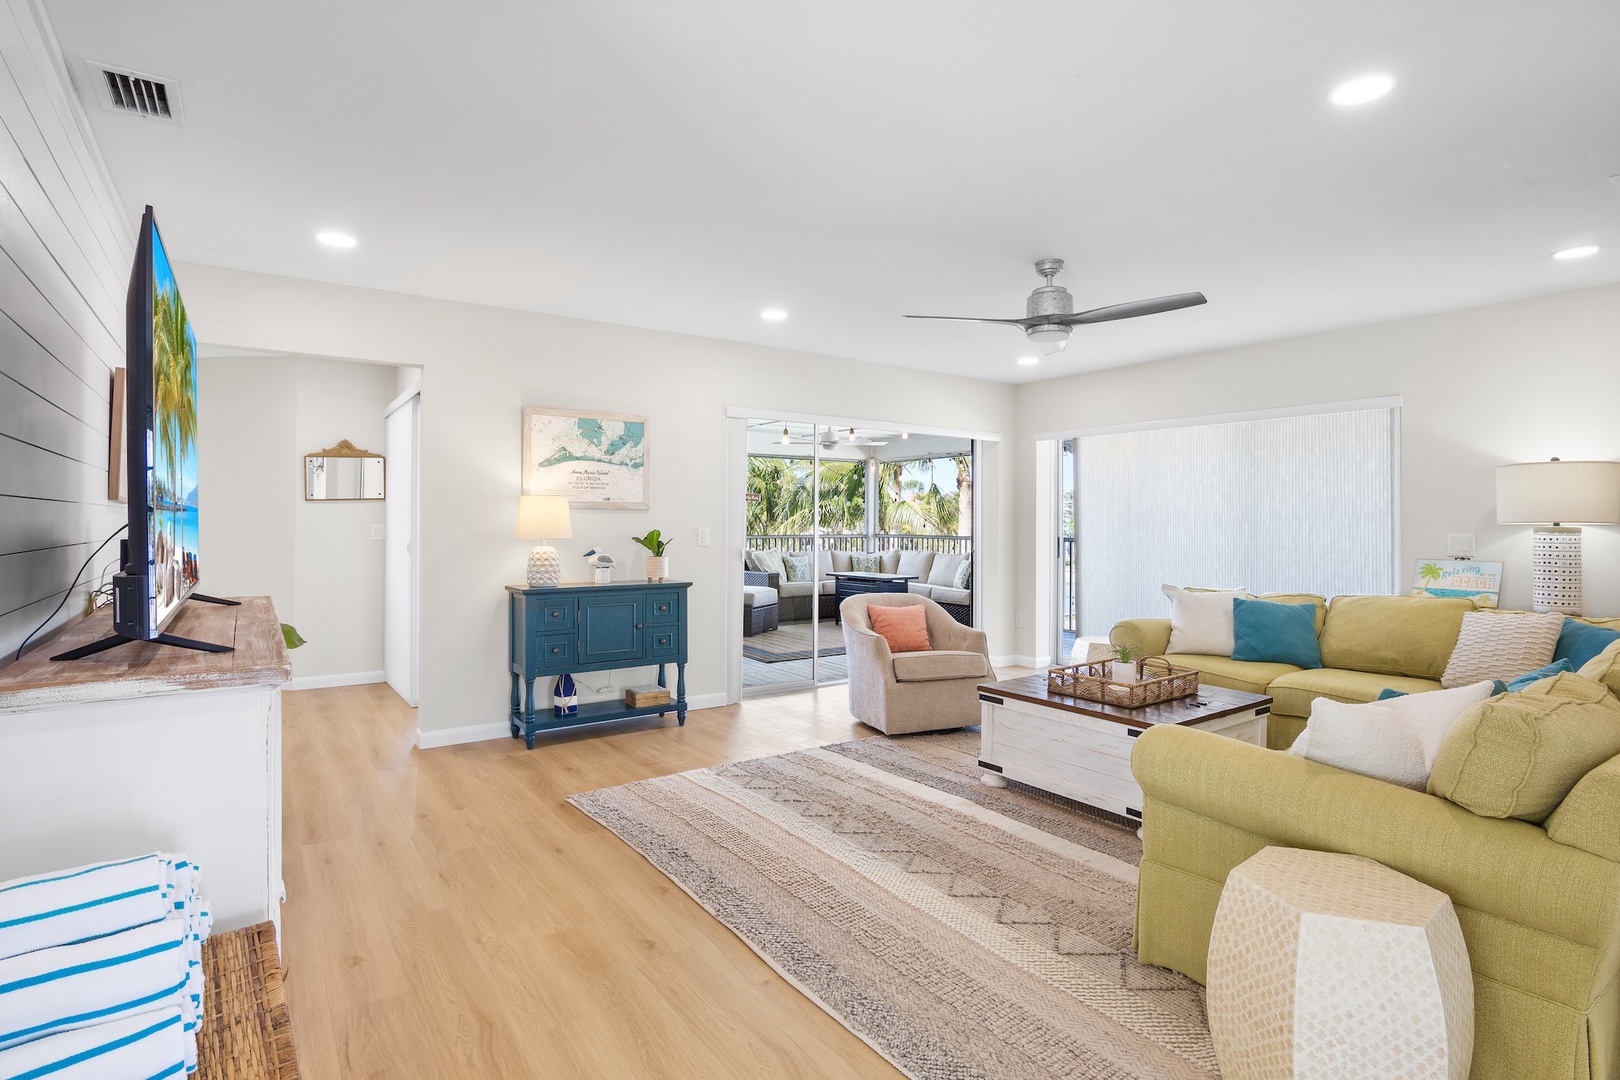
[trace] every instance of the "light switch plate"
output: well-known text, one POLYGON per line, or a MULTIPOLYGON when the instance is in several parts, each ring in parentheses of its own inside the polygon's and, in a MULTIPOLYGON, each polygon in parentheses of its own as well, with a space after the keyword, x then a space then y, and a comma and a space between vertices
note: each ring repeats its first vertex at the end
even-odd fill
POLYGON ((370 527, 370 539, 373 541, 386 541, 386 524, 372 524, 370 527))
POLYGON ((1472 558, 1475 554, 1475 534, 1447 534, 1447 553, 1448 557, 1465 558, 1472 558))
POLYGON ((707 527, 701 527, 697 529, 697 546, 702 547, 706 547, 710 546, 710 529, 707 527))

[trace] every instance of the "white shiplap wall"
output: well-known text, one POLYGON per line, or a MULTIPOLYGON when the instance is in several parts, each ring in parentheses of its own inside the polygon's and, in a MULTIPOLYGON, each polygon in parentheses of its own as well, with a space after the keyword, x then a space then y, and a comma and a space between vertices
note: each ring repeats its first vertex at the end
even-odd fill
MULTIPOLYGON (((80 564, 125 518, 125 507, 106 498, 111 371, 124 364, 124 308, 136 223, 126 220, 69 84, 58 47, 41 11, 30 0, 0 0, 0 661, 9 660, 21 641, 61 600, 80 564)), ((83 580, 55 621, 83 612, 88 585, 83 580)), ((99 554, 85 578, 92 581, 118 554, 116 541, 99 554)))

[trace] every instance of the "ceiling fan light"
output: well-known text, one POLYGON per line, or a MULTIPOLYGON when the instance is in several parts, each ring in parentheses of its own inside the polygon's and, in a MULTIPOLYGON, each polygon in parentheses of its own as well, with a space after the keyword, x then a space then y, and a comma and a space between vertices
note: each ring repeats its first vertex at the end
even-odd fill
POLYGON ((787 426, 784 427, 779 441, 781 445, 789 445, 791 441, 790 435, 787 426))
POLYGON ((1072 327, 1058 324, 1049 324, 1030 328, 1027 332, 1028 339, 1037 345, 1043 354, 1049 356, 1062 351, 1067 345, 1072 327))

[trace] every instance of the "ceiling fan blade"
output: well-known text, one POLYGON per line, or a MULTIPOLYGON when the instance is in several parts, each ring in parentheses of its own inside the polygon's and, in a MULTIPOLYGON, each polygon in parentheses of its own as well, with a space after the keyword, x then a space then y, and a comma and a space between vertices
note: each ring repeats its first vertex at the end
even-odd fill
POLYGON ((1074 325, 1111 321, 1165 312, 1204 304, 1208 301, 1201 292, 1190 292, 1102 307, 1058 318, 1048 318, 1050 322, 1074 325))
POLYGON ((1043 321, 1042 319, 1004 319, 919 315, 907 315, 906 318, 957 321, 963 321, 1012 325, 1027 329, 1030 326, 1043 321))

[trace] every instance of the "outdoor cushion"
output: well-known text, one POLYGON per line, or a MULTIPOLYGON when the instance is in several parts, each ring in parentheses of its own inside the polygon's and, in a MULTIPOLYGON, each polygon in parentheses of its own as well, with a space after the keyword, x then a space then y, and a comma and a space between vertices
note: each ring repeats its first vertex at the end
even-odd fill
POLYGON ((770 573, 776 573, 782 580, 786 580, 787 576, 781 551, 773 550, 749 550, 748 555, 748 562, 755 571, 770 573))
POLYGON ((880 563, 879 572, 887 574, 894 574, 898 572, 900 553, 897 549, 889 549, 880 553, 880 563))
POLYGON ((954 586, 957 569, 968 557, 963 554, 938 554, 933 561, 926 583, 930 585, 950 587, 954 586))
POLYGON ((932 650, 926 624, 927 609, 925 605, 890 606, 886 605, 869 605, 865 612, 873 632, 884 638, 891 652, 896 654, 932 650))
POLYGON ((808 552, 784 553, 783 558, 787 581, 793 582, 814 580, 812 553, 808 552))
POLYGON ((965 678, 983 678, 988 676, 989 670, 983 653, 971 651, 935 650, 926 652, 899 653, 893 656, 892 661, 896 681, 913 682, 965 678))
POLYGON ((882 555, 877 553, 852 553, 850 557, 853 572, 864 573, 882 573, 882 555))
POLYGON ((835 590, 835 582, 828 580, 818 583, 810 581, 784 582, 779 590, 781 597, 808 597, 819 591, 823 594, 832 594, 835 590))
POLYGON ((776 589, 766 586, 745 586, 743 590, 744 594, 744 605, 748 607, 765 607, 778 603, 778 593, 776 589))
POLYGON ((1231 659, 1260 662, 1288 663, 1303 668, 1320 668, 1321 660, 1316 633, 1316 608, 1314 604, 1289 604, 1263 600, 1249 600, 1239 597, 1233 599, 1234 627, 1234 646, 1231 659))
POLYGON ((1310 715, 1312 701, 1318 697, 1328 697, 1341 702, 1356 703, 1375 701, 1384 689, 1389 688, 1409 693, 1417 693, 1441 689, 1437 680, 1385 675, 1369 672, 1324 667, 1318 669, 1298 670, 1275 679, 1266 692, 1274 699, 1273 712, 1305 718, 1310 715))
POLYGON ((1574 674, 1563 674, 1534 684, 1522 692, 1495 697, 1474 707, 1455 724, 1442 745, 1428 788, 1430 793, 1449 800, 1483 817, 1514 818, 1540 825, 1590 770, 1620 754, 1620 706, 1604 685, 1574 674))
POLYGON ((931 598, 933 586, 920 582, 909 582, 907 585, 907 591, 912 594, 931 598))
POLYGON ((930 586, 930 596, 936 603, 965 605, 970 602, 971 593, 969 589, 940 586, 930 586))
POLYGON ((899 557, 895 574, 916 576, 919 580, 926 581, 934 559, 934 553, 929 551, 901 551, 899 557))
POLYGON ((830 553, 831 559, 832 572, 846 573, 853 571, 851 553, 844 551, 834 551, 830 553))
POLYGON ((818 572, 821 577, 825 577, 834 571, 833 553, 826 549, 820 549, 817 553, 818 572))
POLYGON ((1486 679, 1509 680, 1546 665, 1552 660, 1565 616, 1560 612, 1532 613, 1523 612, 1507 613, 1476 611, 1464 615, 1454 647, 1441 680, 1444 687, 1462 686, 1486 679))
POLYGON ((1476 609, 1472 599, 1398 596, 1338 596, 1331 601, 1319 640, 1324 667, 1439 680, 1444 673, 1465 614, 1476 609))
POLYGON ((1258 694, 1269 694, 1267 687, 1275 679, 1299 671, 1297 667, 1288 664, 1235 661, 1229 657, 1198 654, 1180 654, 1166 653, 1163 658, 1174 666, 1194 668, 1200 671, 1200 683, 1258 694))

